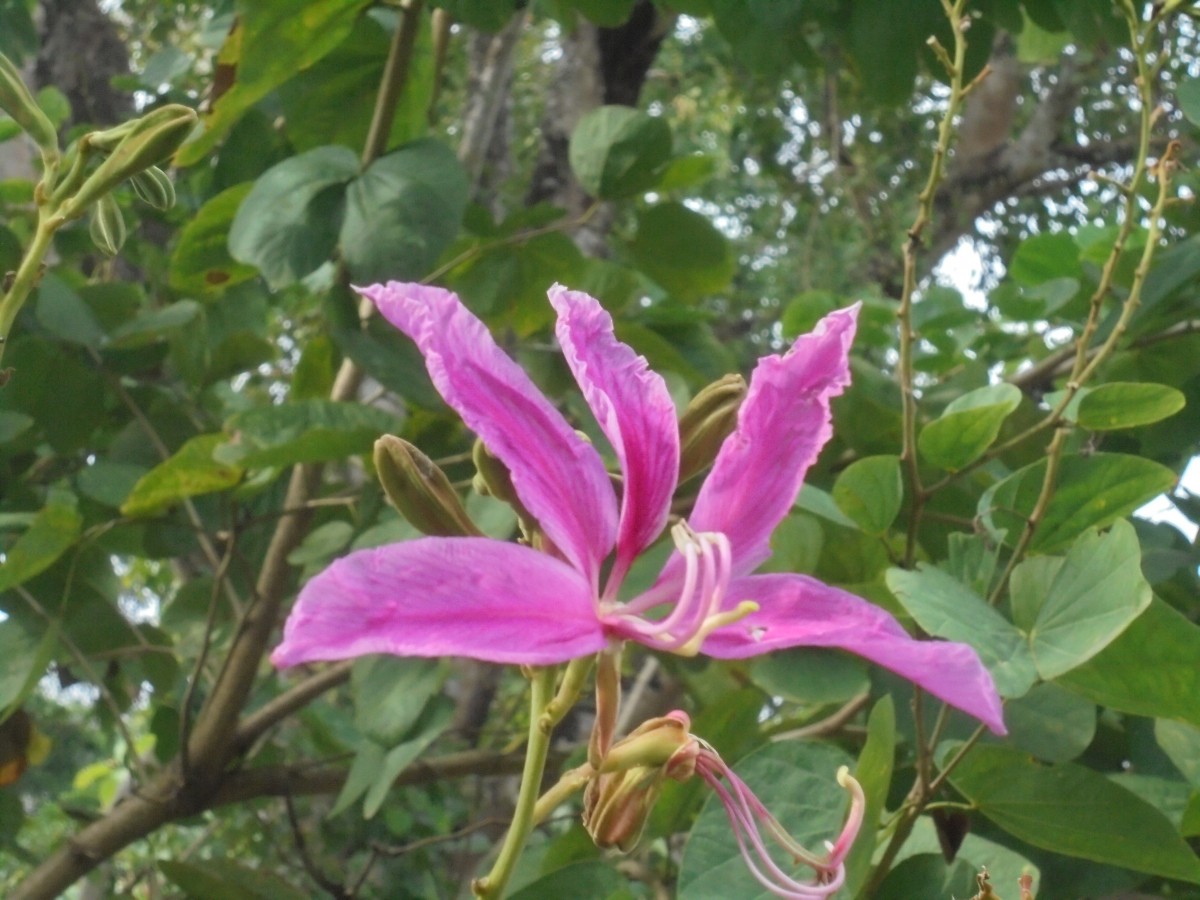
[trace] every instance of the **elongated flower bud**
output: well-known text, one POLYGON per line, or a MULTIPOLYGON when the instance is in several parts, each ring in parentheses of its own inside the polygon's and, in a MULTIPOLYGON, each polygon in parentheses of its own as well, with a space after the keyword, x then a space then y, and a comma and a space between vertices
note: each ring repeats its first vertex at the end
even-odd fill
POLYGON ((41 109, 23 81, 15 65, 4 55, 0 53, 0 106, 38 145, 45 152, 57 154, 58 150, 57 135, 52 123, 41 109))
POLYGON ((738 411, 747 393, 746 382, 740 374, 725 375, 701 390, 691 401, 680 418, 679 425, 681 445, 679 483, 683 482, 704 470, 711 464, 725 439, 736 427, 738 411))
POLYGON ((134 174, 130 179, 130 183, 137 196, 153 208, 164 211, 169 209, 175 204, 176 196, 174 187, 170 178, 163 170, 156 166, 151 166, 145 170, 134 174))
POLYGON ((155 110, 140 118, 110 131, 83 137, 92 147, 103 150, 119 137, 111 152, 82 184, 77 193, 63 204, 61 215, 68 220, 77 217, 99 197, 106 194, 122 181, 148 169, 172 155, 189 135, 196 121, 196 113, 190 108, 175 103, 155 110))
POLYGON ((96 246, 107 255, 116 255, 122 247, 126 237, 126 228, 123 216, 119 207, 110 193, 99 198, 90 212, 89 233, 96 246))
POLYGON ((446 536, 479 536, 481 533, 471 520, 444 472, 424 454, 410 443, 394 436, 385 435, 374 444, 374 460, 379 479, 390 500, 411 524, 427 535, 446 536))

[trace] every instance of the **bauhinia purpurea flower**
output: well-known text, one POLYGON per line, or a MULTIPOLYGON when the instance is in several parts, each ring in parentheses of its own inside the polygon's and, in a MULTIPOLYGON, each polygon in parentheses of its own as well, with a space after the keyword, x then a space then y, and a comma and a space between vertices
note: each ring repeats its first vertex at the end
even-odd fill
POLYGON ((555 285, 549 292, 563 354, 620 465, 623 488, 619 499, 597 448, 577 433, 455 294, 436 287, 391 282, 361 289, 386 319, 416 342, 439 393, 510 472, 513 487, 541 533, 537 548, 484 537, 427 537, 352 553, 309 580, 299 595, 272 659, 278 667, 378 653, 427 657, 460 656, 506 664, 551 665, 590 655, 630 639, 658 651, 736 660, 798 645, 845 649, 891 670, 1003 735, 1002 709, 990 675, 968 644, 912 638, 889 613, 859 597, 801 574, 750 574, 770 555, 769 536, 792 506, 807 470, 833 432, 829 402, 849 384, 848 352, 855 332, 857 306, 829 314, 785 353, 759 359, 732 433, 722 444, 688 519, 670 529, 676 548, 650 590, 625 601, 618 594, 632 564, 665 530, 679 471, 680 440, 675 408, 663 379, 613 333, 612 319, 593 297, 555 285))

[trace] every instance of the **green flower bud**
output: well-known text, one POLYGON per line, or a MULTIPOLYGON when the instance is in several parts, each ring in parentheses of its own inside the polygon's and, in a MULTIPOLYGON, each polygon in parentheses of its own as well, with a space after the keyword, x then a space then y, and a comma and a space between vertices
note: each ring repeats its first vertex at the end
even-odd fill
POLYGON ((175 190, 172 181, 164 171, 155 165, 130 177, 130 184, 138 197, 152 207, 159 210, 168 210, 174 205, 176 198, 175 190))
POLYGON ((523 524, 528 526, 527 531, 532 531, 535 520, 521 502, 512 483, 510 472, 503 462, 489 451, 481 440, 476 439, 471 456, 478 472, 473 480, 473 487, 479 493, 485 496, 489 496, 508 504, 516 511, 523 524))
POLYGON ((701 390, 691 401, 679 420, 681 447, 679 483, 686 481, 711 465, 724 441, 736 427, 738 412, 747 392, 746 382, 740 374, 725 375, 701 390))
POLYGON ((57 154, 59 149, 57 135, 52 123, 41 109, 23 81, 15 65, 4 55, 0 53, 0 106, 38 145, 44 153, 57 154))
POLYGON ((172 155, 189 135, 196 121, 195 110, 176 104, 170 104, 116 129, 85 136, 82 140, 94 148, 102 150, 119 137, 111 152, 83 183, 76 194, 65 202, 60 211, 64 219, 69 220, 77 217, 98 198, 108 193, 122 181, 144 171, 172 155))
POLYGON ((615 848, 624 853, 630 852, 638 843, 646 822, 667 778, 684 781, 694 773, 699 746, 689 733, 689 722, 685 713, 677 712, 647 721, 613 746, 587 787, 584 797, 583 824, 597 846, 606 849, 615 848))
POLYGON ((99 199, 92 209, 90 215, 89 232, 94 243, 103 252, 108 255, 116 255, 122 247, 126 237, 126 227, 122 213, 111 194, 106 194, 99 199))
POLYGON ((478 536, 482 534, 471 520, 444 472, 424 454, 410 443, 394 436, 386 435, 375 442, 374 449, 374 463, 383 489, 394 505, 411 524, 427 535, 446 536, 478 536))

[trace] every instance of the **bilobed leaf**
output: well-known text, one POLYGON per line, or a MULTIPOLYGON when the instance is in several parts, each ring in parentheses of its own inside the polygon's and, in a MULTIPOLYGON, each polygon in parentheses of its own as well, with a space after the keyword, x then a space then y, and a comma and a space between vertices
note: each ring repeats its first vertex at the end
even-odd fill
POLYGON ((996 439, 1004 420, 1018 407, 1022 395, 1018 388, 1009 384, 1000 384, 971 391, 949 404, 941 416, 924 427, 919 437, 918 446, 922 455, 928 462, 950 471, 957 471, 981 456, 996 439))
POLYGON ((327 145, 290 158, 271 168, 258 179, 239 207, 233 220, 228 240, 230 254, 237 261, 257 267, 272 288, 286 286, 310 274, 330 257, 336 245, 345 203, 345 184, 358 174, 358 158, 349 148, 327 145))
POLYGON ((1200 727, 1200 666, 1200 628, 1161 600, 1154 600, 1148 609, 1106 648, 1090 660, 1057 679, 1058 683, 1098 703, 1116 710, 1137 715, 1175 719, 1200 727))
POLYGON ((256 408, 234 415, 226 424, 226 430, 235 435, 235 440, 224 445, 218 454, 219 459, 245 467, 283 466, 303 462, 324 462, 370 452, 375 440, 384 433, 395 433, 402 423, 393 415, 376 408, 359 404, 319 400, 303 400, 278 405, 256 408))
POLYGON ((832 495, 837 506, 867 534, 878 536, 885 534, 899 512, 903 496, 903 484, 898 456, 881 455, 857 460, 845 469, 838 477, 833 487, 832 495))
POLYGON ((451 150, 441 141, 428 139, 413 142, 376 160, 360 177, 354 179, 347 190, 345 219, 339 237, 341 252, 355 281, 360 284, 389 279, 415 280, 427 275, 458 232, 470 190, 466 173, 451 150))
POLYGON ((1111 643, 1151 602, 1153 592, 1141 573, 1141 552, 1136 533, 1128 521, 1118 520, 1107 534, 1087 534, 1074 544, 1043 595, 1029 639, 1033 660, 1042 679, 1051 680, 1085 662, 1111 643))
POLYGON ((1081 400, 1078 410, 1078 424, 1082 427, 1093 430, 1112 430, 1135 427, 1159 421, 1175 414, 1185 406, 1186 401, 1183 393, 1172 387, 1156 384, 1115 382, 1100 385, 1092 390, 1081 400))
POLYGON ((973 647, 991 673, 1001 697, 1012 698, 1023 696, 1036 681, 1037 676, 1025 637, 1018 629, 983 599, 949 575, 930 565, 920 564, 916 570, 892 568, 887 571, 886 579, 889 588, 921 628, 934 636, 967 643, 973 647))
POLYGON ((5 551, 5 560, 0 569, 0 594, 29 580, 47 569, 73 545, 80 533, 83 519, 77 510, 74 496, 66 492, 52 492, 46 505, 35 515, 29 526, 5 551))
MULTIPOLYGON (((1096 453, 1088 456, 1071 456, 1062 461, 1055 491, 1029 546, 1030 552, 1052 552, 1066 547, 1088 528, 1104 528, 1174 485, 1178 477, 1172 470, 1149 459, 1125 454, 1096 453)), ((1033 509, 1044 481, 1046 462, 1042 460, 1016 472, 984 492, 977 506, 981 521, 993 537, 1011 546, 1018 540, 1033 509)))
POLYGON ((226 189, 206 202, 184 225, 171 258, 168 278, 170 286, 181 293, 203 294, 217 291, 254 277, 256 270, 253 266, 237 262, 229 253, 229 235, 238 209, 255 184, 247 182, 226 189))
POLYGON ((706 217, 678 203, 664 203, 651 208, 639 216, 638 230, 630 249, 642 270, 670 293, 686 300, 722 290, 731 280, 736 268, 736 261, 728 241, 706 217))
POLYGON ((670 128, 662 117, 653 117, 628 106, 600 106, 581 119, 571 136, 569 148, 570 165, 580 183, 589 194, 600 199, 617 199, 643 192, 655 186, 671 154, 672 142, 670 128))
POLYGON ((104 335, 104 331, 88 306, 68 284, 53 274, 46 274, 39 284, 35 306, 35 313, 40 324, 49 332, 61 340, 86 346, 98 346, 104 335))
MULTIPOLYGON (((828 744, 801 742, 771 743, 741 760, 734 769, 751 790, 768 804, 772 814, 800 844, 815 850, 838 835, 847 809, 847 792, 836 783, 836 771, 844 765, 853 769, 854 761, 838 748, 828 744)), ((720 799, 710 793, 692 829, 685 849, 679 879, 679 900, 768 900, 772 895, 759 886, 747 869, 720 799)), ((800 882, 811 877, 811 871, 797 865, 793 873, 800 882)))
POLYGON ((1090 769, 1068 763, 1051 766, 1039 765, 1022 751, 999 745, 981 745, 972 749, 950 775, 950 782, 993 822, 1012 835, 1038 847, 1057 853, 1200 884, 1200 861, 1164 815, 1149 804, 1090 769))
POLYGON ((830 649, 806 647, 789 649, 756 657, 750 664, 750 675, 753 681, 769 694, 794 702, 811 704, 843 703, 868 690, 870 686, 866 663, 859 658, 830 649))
POLYGON ((158 514, 185 498, 227 489, 237 484, 243 476, 243 467, 215 460, 213 452, 227 438, 221 432, 192 437, 171 457, 152 469, 140 478, 120 508, 124 515, 135 517, 158 514))

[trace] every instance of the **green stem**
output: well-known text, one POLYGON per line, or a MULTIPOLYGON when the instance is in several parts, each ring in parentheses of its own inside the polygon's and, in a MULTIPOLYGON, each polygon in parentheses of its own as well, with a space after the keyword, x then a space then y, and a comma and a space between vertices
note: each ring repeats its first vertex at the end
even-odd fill
POLYGON ((62 222, 57 216, 50 214, 44 206, 39 214, 38 224, 30 243, 8 289, 0 300, 0 361, 8 342, 8 336, 16 317, 37 282, 45 256, 51 245, 54 233, 62 222))
POLYGON ((530 727, 524 768, 518 798, 511 825, 490 873, 472 884, 472 891, 477 898, 500 898, 534 825, 534 815, 550 743, 550 730, 543 727, 543 716, 553 694, 556 673, 553 667, 534 669, 532 676, 530 727))

